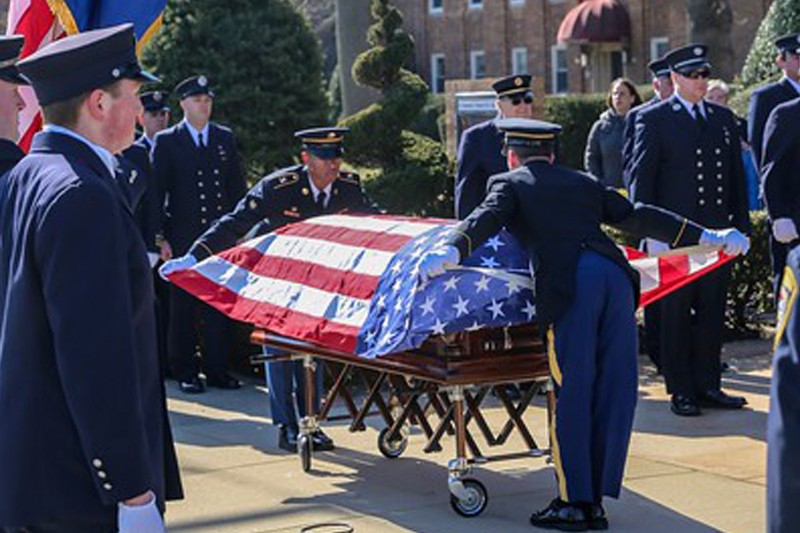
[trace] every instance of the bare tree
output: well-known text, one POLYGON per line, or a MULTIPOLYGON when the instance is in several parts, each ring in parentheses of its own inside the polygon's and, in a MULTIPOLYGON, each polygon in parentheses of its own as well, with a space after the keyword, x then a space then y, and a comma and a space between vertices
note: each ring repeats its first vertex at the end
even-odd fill
POLYGON ((714 70, 715 77, 731 80, 735 74, 734 57, 732 41, 733 12, 729 0, 685 0, 689 24, 688 33, 689 41, 705 44, 709 47, 709 58, 714 70))

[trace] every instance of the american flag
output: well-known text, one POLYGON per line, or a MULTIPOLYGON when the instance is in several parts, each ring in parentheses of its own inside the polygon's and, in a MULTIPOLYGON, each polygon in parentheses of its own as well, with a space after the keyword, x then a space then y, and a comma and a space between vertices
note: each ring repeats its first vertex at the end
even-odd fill
MULTIPOLYGON (((370 358, 418 347, 430 335, 525 323, 535 319, 533 285, 526 254, 518 242, 505 231, 488 240, 458 267, 423 284, 418 277, 418 265, 425 252, 445 241, 456 221, 379 215, 339 215, 317 217, 292 224, 205 259, 190 269, 173 273, 169 280, 233 318, 265 328, 271 332, 339 351, 370 358)), ((642 305, 648 304, 732 259, 720 252, 677 254, 656 258, 628 248, 623 248, 630 261, 642 274, 642 305)))

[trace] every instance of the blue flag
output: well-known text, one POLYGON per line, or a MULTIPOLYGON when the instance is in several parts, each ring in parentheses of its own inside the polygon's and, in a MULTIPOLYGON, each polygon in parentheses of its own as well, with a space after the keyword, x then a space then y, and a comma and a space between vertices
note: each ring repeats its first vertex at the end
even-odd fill
POLYGON ((166 6, 166 0, 49 0, 48 3, 53 11, 68 34, 72 34, 131 22, 134 26, 137 40, 140 44, 147 42, 158 29, 161 23, 161 16, 166 6))

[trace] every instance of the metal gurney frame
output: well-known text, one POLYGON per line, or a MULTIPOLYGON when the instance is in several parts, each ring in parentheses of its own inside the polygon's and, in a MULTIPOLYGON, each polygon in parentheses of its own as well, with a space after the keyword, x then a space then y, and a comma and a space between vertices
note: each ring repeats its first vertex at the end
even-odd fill
POLYGON ((430 339, 418 350, 393 354, 375 359, 368 359, 318 346, 307 342, 279 336, 257 328, 250 337, 252 343, 282 350, 285 354, 252 357, 254 363, 294 359, 302 360, 305 369, 306 415, 299 423, 298 452, 304 472, 311 470, 312 452, 311 436, 322 420, 351 419, 350 431, 364 431, 364 418, 377 410, 388 426, 380 432, 378 442, 381 453, 388 458, 398 458, 406 448, 409 423, 419 424, 428 438, 425 453, 441 450, 440 439, 446 434, 455 434, 456 457, 448 462, 448 485, 451 507, 462 516, 477 516, 484 510, 488 501, 488 491, 482 483, 468 476, 473 464, 524 457, 549 456, 549 449, 539 448, 521 416, 538 390, 547 390, 548 425, 554 400, 552 389, 549 385, 549 367, 546 347, 535 324, 451 334, 430 339), (533 382, 516 405, 506 395, 501 386, 497 394, 509 417, 499 434, 495 435, 480 412, 481 402, 493 386, 513 382, 533 382), (529 450, 485 457, 467 428, 470 421, 475 422, 489 446, 502 445, 516 428, 529 450), (334 376, 334 384, 326 395, 319 414, 314 412, 315 358, 344 365, 334 376), (372 381, 364 377, 369 394, 359 408, 346 387, 348 376, 364 370, 378 373, 372 381), (343 401, 350 416, 330 417, 330 409, 337 397, 343 401), (389 384, 392 394, 388 401, 380 395, 384 384, 389 384), (435 429, 426 418, 431 409, 439 419, 435 429), (422 398, 428 400, 424 407, 419 403, 422 398))

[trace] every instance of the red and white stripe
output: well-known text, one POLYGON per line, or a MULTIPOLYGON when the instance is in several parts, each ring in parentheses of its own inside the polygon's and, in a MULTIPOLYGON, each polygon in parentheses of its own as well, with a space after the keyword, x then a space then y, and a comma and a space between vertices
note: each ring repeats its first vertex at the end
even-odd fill
MULTIPOLYGON (((9 7, 7 30, 7 34, 24 35, 25 43, 20 57, 26 57, 53 41, 63 37, 66 33, 48 5, 47 0, 11 0, 9 7)), ((32 88, 28 87, 22 87, 20 92, 26 104, 25 108, 20 114, 19 119, 20 147, 26 152, 29 148, 34 134, 41 129, 42 121, 39 105, 32 88)))

